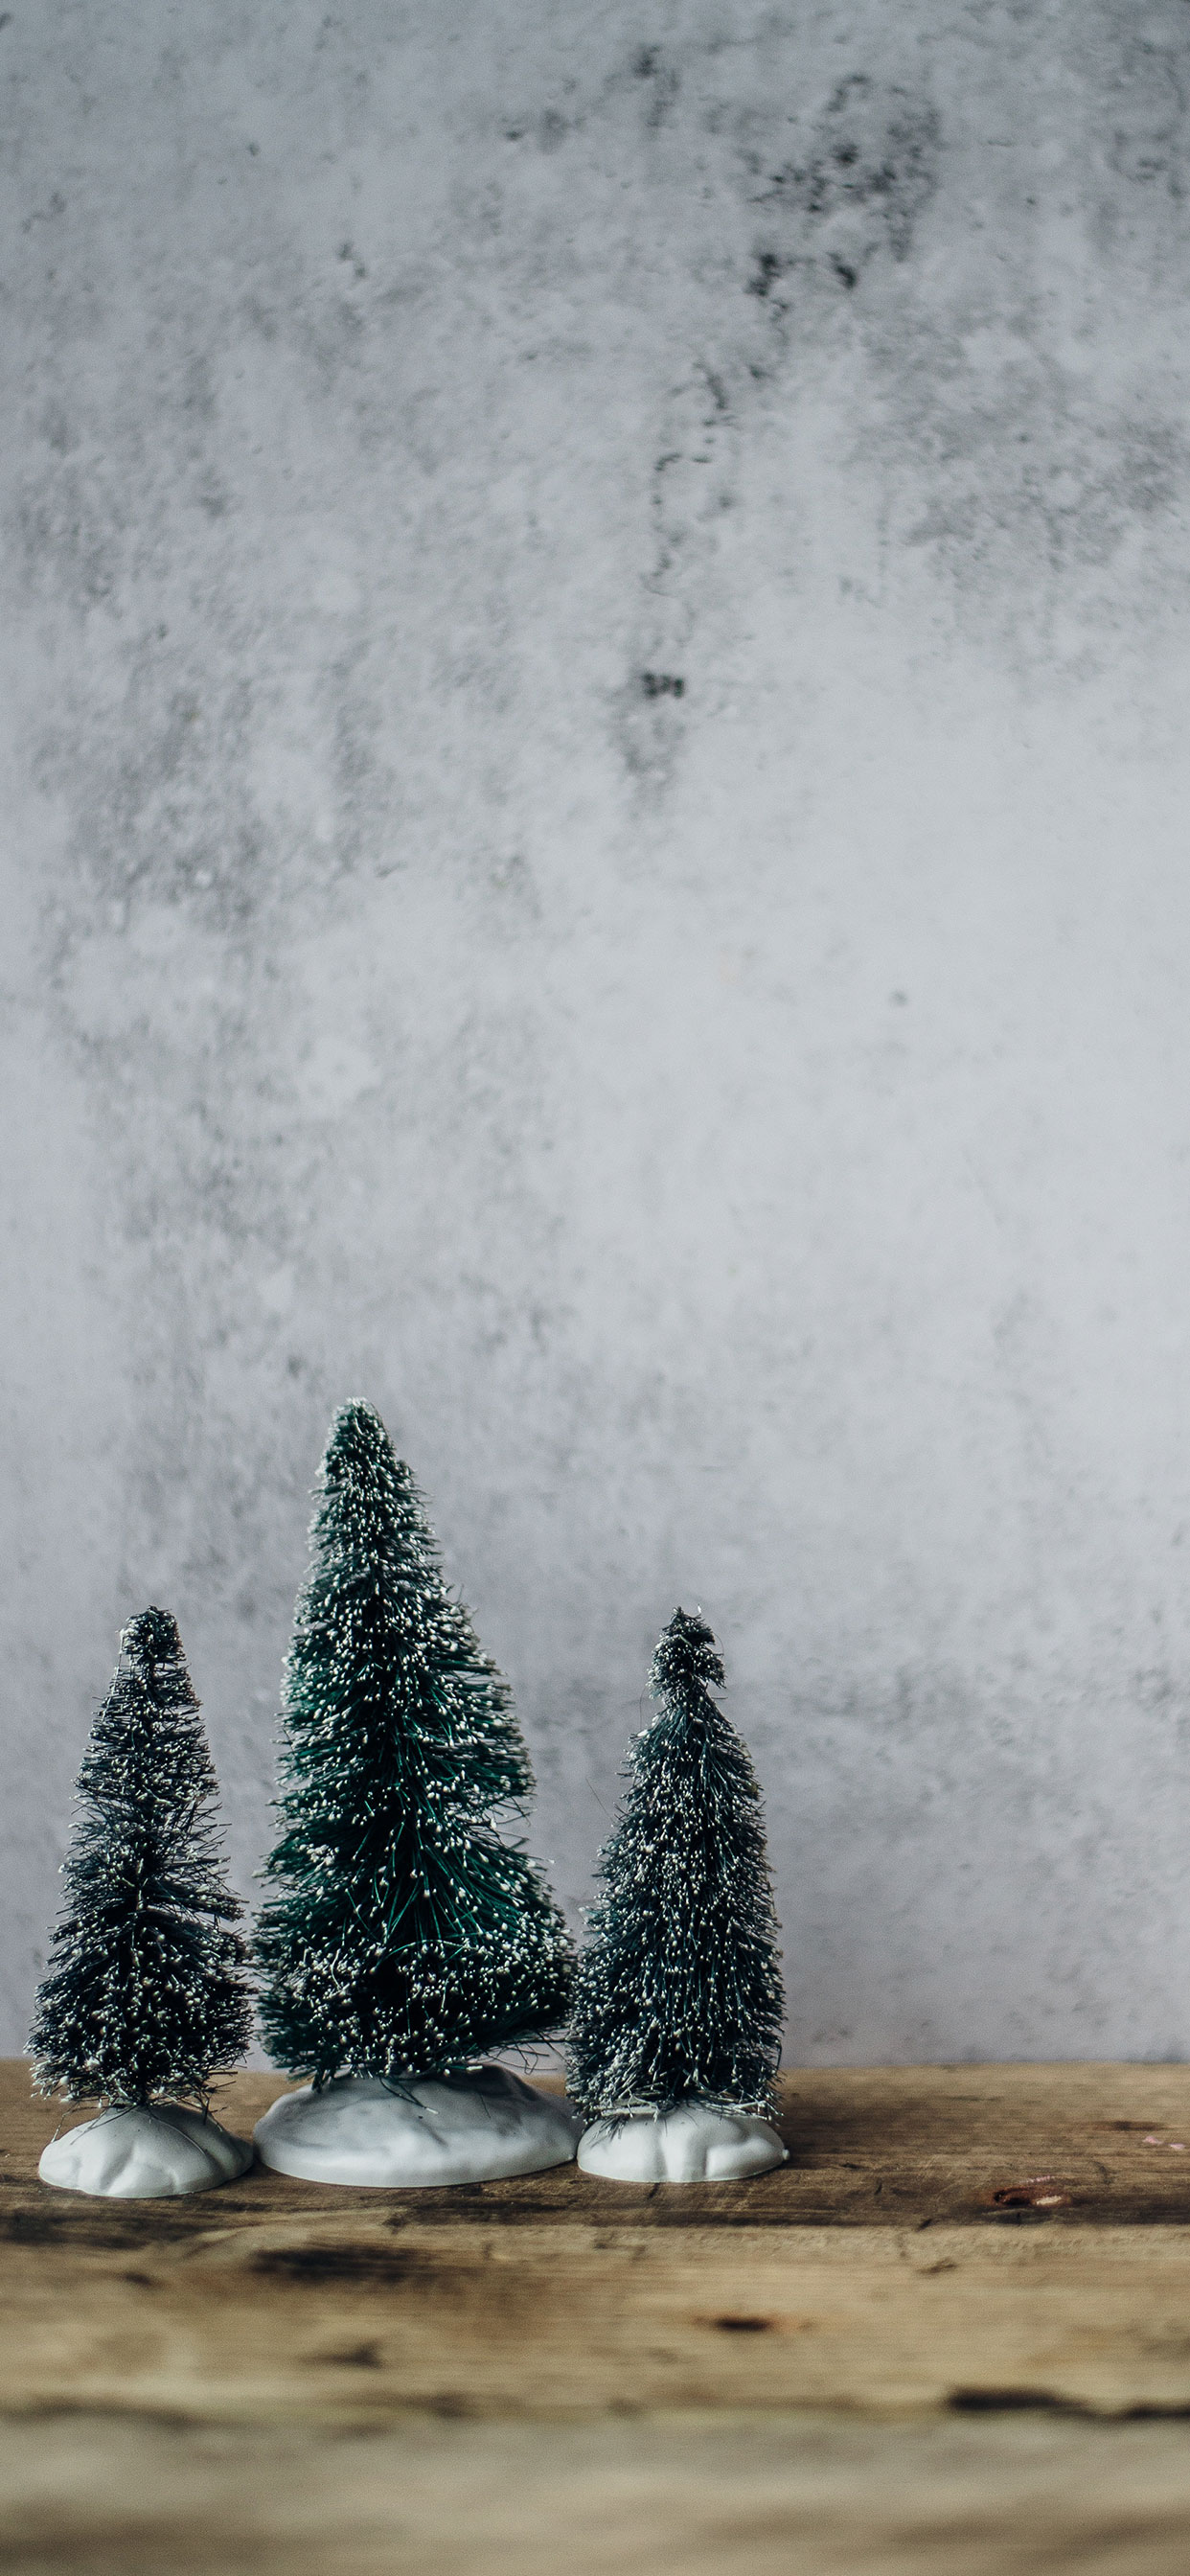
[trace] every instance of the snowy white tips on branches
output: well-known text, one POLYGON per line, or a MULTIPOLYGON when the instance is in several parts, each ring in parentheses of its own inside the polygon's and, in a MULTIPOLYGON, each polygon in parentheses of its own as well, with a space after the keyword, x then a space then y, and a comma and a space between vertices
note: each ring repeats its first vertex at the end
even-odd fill
POLYGON ((589 1916, 589 1942, 579 1961, 570 2043, 570 2092, 591 2118, 615 2118, 702 2101, 763 2113, 769 2109, 779 2055, 783 2000, 759 1791, 746 1749, 710 1694, 724 1683, 723 1665, 711 1631, 701 1616, 678 1610, 658 1643, 649 1680, 659 1713, 629 1749, 627 1790, 613 1835, 601 1855, 604 1894, 589 1916))
POLYGON ((125 2107, 177 2096, 202 2101, 214 2073, 240 2061, 252 2031, 246 1945, 237 1925, 243 1909, 227 1883, 216 1814, 217 1784, 175 1623, 170 1613, 150 1607, 122 1632, 121 1660, 92 1730, 77 1782, 78 1817, 63 1869, 67 1904, 53 1936, 51 1963, 39 1989, 29 2042, 39 2088, 75 2099, 93 2094, 125 2107))

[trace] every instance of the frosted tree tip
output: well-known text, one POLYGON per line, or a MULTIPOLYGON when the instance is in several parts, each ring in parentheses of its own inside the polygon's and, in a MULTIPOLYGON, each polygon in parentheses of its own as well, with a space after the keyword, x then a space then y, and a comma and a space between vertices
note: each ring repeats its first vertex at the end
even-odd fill
POLYGON ((650 1689, 655 1696, 668 1696, 694 1684, 710 1689, 722 1689, 726 1683, 723 1663, 711 1629, 699 1612, 689 1614, 679 1607, 661 1637, 655 1652, 650 1677, 650 1689))
POLYGON ((357 1468, 362 1464, 383 1458, 392 1461, 392 1444, 382 1419, 375 1407, 364 1399, 354 1399, 337 1408, 332 1421, 322 1464, 323 1477, 333 1477, 342 1468, 357 1468))
POLYGON ((171 1613, 156 1606, 151 1606, 126 1625, 121 1634, 121 1647, 128 1658, 135 1663, 155 1663, 182 1659, 182 1645, 176 1620, 171 1613))
POLYGON ((333 1417, 330 1436, 331 1440, 357 1436, 387 1439, 385 1427, 377 1409, 366 1398, 349 1399, 337 1408, 333 1417))

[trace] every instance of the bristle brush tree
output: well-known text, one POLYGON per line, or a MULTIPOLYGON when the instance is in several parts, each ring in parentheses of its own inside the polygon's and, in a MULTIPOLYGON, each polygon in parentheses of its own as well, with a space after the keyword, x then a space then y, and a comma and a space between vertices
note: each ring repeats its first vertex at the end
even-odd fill
POLYGON ((217 1822, 217 1784, 175 1622, 168 1612, 150 1607, 122 1632, 120 1663, 92 1730, 76 1791, 80 1812, 63 1867, 67 1901, 38 1994, 29 2042, 38 2088, 73 2101, 97 2095, 106 2106, 98 2117, 57 2135, 41 2156, 41 2178, 58 2187, 115 2197, 170 2197, 232 2179, 252 2164, 252 2148, 220 2127, 207 2108, 212 2079, 244 2057, 251 2034, 251 2004, 240 1903, 227 1884, 217 1822))
POLYGON ((615 1829, 602 1854, 603 1897, 589 1915, 589 1940, 579 1962, 570 2039, 569 2093, 591 2121, 577 2159, 584 2170, 623 2180, 729 2180, 782 2162, 786 2153, 770 2121, 781 2036, 783 1997, 759 1791, 747 1750, 712 1696, 725 1682, 721 1657, 705 1620, 678 1609, 659 1641, 649 1679, 659 1713, 629 1749, 629 1785, 615 1829))
POLYGON ((565 2108, 485 2057, 546 2036, 564 2020, 573 1970, 572 1941, 538 1866, 507 1833, 532 1793, 532 1774, 507 1685, 480 1647, 466 1609, 449 1591, 419 1491, 371 1405, 353 1401, 336 1414, 321 1468, 309 1577, 299 1596, 285 1679, 277 1843, 265 1867, 269 1892, 256 1925, 265 2042, 282 2068, 312 2080, 266 2113, 255 2134, 264 2161, 297 2177, 355 2184, 453 2183, 554 2165, 573 2156, 577 2128, 565 2108))

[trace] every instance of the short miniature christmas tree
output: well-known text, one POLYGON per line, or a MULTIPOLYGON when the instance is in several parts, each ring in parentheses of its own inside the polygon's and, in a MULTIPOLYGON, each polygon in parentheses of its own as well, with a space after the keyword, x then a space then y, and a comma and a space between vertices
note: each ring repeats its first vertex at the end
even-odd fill
POLYGON ((713 1633, 701 1617, 678 1609, 657 1646, 649 1680, 660 1712, 630 1748, 630 1783, 614 1833, 601 1854, 604 1898, 589 1914, 590 1942, 580 1957, 571 2030, 569 2090, 591 2119, 614 2120, 641 2111, 664 2115, 696 2101, 765 2115, 771 2107, 780 2044, 783 1998, 759 1792, 747 1750, 711 1695, 725 1680, 713 1633))
POLYGON ((39 2089, 75 2099, 93 2094, 123 2108, 145 2107, 166 2098, 205 2102, 212 2076, 243 2058, 252 2033, 246 1943, 236 1924, 243 1907, 227 1885, 216 1817, 217 1783, 175 1622, 167 1612, 150 1607, 122 1632, 122 1660, 95 1722, 76 1786, 81 1811, 63 1868, 68 1906, 53 1935, 51 1963, 39 1988, 29 2043, 39 2089))
POLYGON ((544 2036, 564 2018, 574 1965, 571 1940, 537 1865, 497 1830, 501 1815, 523 1810, 534 1783, 507 1685, 480 1647, 467 1611, 449 1592, 418 1488, 371 1405, 353 1401, 336 1414, 321 1469, 311 1572, 299 1597, 286 1676, 279 1807, 283 1829, 264 1873, 274 1886, 258 1917, 257 1952, 265 1978, 261 2016, 267 2046, 282 2068, 312 2077, 316 2090, 338 2076, 396 2083, 456 2074, 487 2052, 544 2036))

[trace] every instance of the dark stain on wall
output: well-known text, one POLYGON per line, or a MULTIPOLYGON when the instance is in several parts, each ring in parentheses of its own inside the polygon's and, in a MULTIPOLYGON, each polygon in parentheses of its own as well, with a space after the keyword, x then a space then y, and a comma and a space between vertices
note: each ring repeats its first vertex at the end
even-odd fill
POLYGON ((1104 122, 1107 161, 1111 169, 1125 179, 1146 186, 1160 185, 1177 197, 1184 192, 1185 123, 1187 100, 1187 42, 1154 40, 1138 30, 1129 30, 1125 21, 1117 66, 1107 85, 1104 122))
MULTIPOLYGON (((660 420, 648 485, 653 554, 643 581, 640 663, 645 670, 684 662, 715 583, 723 520, 737 505, 744 442, 771 406, 799 351, 803 368, 837 298, 851 299, 881 260, 894 272, 909 270, 919 223, 938 190, 943 147, 941 118, 928 96, 860 68, 834 80, 817 106, 792 109, 762 92, 759 50, 753 80, 732 102, 707 104, 705 78, 718 50, 708 46, 670 98, 687 110, 691 159, 710 174, 709 187, 733 194, 753 239, 736 272, 756 321, 742 332, 730 306, 731 278, 725 264, 706 297, 702 342, 685 379, 670 391, 660 420)), ((618 701, 614 729, 636 790, 655 796, 673 782, 684 730, 672 717, 633 708, 630 695, 618 701)), ((638 56, 637 75, 653 77, 661 64, 658 48, 638 56)))
POLYGON ((632 69, 635 79, 649 84, 650 95, 646 112, 646 126, 650 131, 657 132, 669 121, 676 104, 681 84, 678 69, 663 59, 661 47, 654 44, 643 44, 633 59, 632 69))
POLYGON ((675 703, 684 694, 684 683, 657 686, 660 675, 641 673, 625 684, 613 701, 614 729, 626 771, 640 794, 649 802, 664 792, 672 782, 685 731, 675 703))
POLYGON ((853 286, 870 260, 885 248, 897 262, 910 256, 917 221, 937 189, 941 139, 939 117, 930 102, 896 87, 886 89, 863 72, 854 72, 838 83, 803 147, 770 173, 757 195, 770 227, 755 254, 771 281, 809 255, 823 259, 844 285, 853 286))

